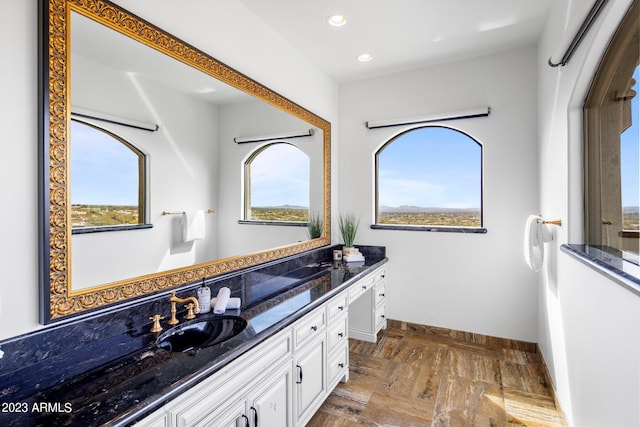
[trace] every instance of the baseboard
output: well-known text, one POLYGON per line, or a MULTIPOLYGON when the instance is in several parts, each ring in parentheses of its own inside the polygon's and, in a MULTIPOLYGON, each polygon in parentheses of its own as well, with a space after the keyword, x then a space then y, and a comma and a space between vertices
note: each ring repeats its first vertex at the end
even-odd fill
POLYGON ((555 406, 561 412, 563 417, 566 422, 567 416, 560 403, 557 397, 557 391, 553 380, 547 365, 546 361, 542 352, 538 344, 536 342, 536 351, 539 355, 543 363, 545 379, 551 388, 555 406))
POLYGON ((422 334, 439 336, 463 342, 481 344, 491 348, 502 348, 515 349, 536 354, 538 348, 536 343, 511 339, 497 337, 469 332, 408 322, 395 320, 391 319, 387 319, 387 327, 392 328, 409 331, 422 334))

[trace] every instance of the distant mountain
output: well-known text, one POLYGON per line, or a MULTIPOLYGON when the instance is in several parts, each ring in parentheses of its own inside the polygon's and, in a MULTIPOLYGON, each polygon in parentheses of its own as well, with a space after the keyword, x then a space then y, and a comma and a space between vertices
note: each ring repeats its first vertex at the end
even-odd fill
POLYGON ((639 215, 640 213, 640 207, 636 206, 627 206, 622 208, 623 214, 628 214, 626 215, 632 214, 639 215))
POLYGON ((438 213, 479 213, 480 209, 474 208, 455 208, 433 207, 423 207, 407 205, 403 205, 396 207, 384 206, 380 206, 379 211, 381 213, 425 213, 429 214, 438 213))

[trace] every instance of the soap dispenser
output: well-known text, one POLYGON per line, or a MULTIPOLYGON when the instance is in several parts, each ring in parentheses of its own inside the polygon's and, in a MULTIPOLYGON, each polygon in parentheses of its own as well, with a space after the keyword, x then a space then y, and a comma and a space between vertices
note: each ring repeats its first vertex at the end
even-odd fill
POLYGON ((200 308, 199 312, 201 314, 210 312, 211 308, 211 292, 209 287, 205 285, 205 280, 203 277, 201 287, 197 289, 197 297, 200 308))

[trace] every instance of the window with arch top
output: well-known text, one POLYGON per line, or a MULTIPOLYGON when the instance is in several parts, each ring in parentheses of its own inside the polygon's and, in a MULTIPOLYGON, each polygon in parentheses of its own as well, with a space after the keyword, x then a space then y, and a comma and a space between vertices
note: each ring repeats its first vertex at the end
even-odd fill
POLYGON ((304 226, 309 220, 310 190, 310 157, 295 145, 285 142, 274 142, 259 148, 250 155, 244 164, 245 184, 244 219, 249 221, 289 223, 299 223, 304 226))
POLYGON ((143 152, 124 139, 104 129, 81 121, 71 120, 70 164, 71 178, 71 220, 73 234, 101 231, 111 231, 142 227, 145 227, 145 156, 143 152))
POLYGON ((584 104, 584 139, 585 243, 590 246, 598 247, 617 257, 640 266, 640 115, 638 103, 638 82, 640 78, 640 2, 634 0, 616 31, 598 67, 584 104))
POLYGON ((483 228, 482 165, 482 145, 466 133, 451 128, 440 126, 428 126, 408 130, 394 137, 382 146, 375 155, 376 177, 376 219, 372 228, 398 229, 428 231, 452 231, 482 233, 487 231, 483 228))

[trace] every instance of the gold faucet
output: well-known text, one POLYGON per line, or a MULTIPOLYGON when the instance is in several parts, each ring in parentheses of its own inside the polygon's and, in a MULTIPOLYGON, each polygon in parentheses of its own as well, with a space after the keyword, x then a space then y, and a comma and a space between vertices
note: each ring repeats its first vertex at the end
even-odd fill
POLYGON ((172 292, 170 297, 171 307, 171 318, 168 323, 171 325, 175 325, 179 323, 176 317, 176 303, 188 303, 186 306, 188 310, 187 315, 184 317, 188 320, 195 318, 194 312, 197 313, 200 311, 199 304, 196 298, 192 296, 183 299, 177 297, 175 292, 172 292))

